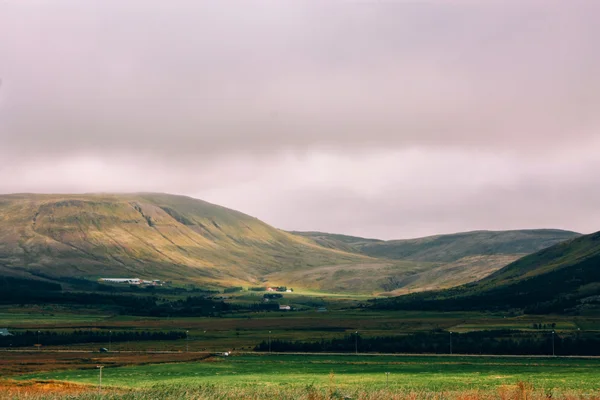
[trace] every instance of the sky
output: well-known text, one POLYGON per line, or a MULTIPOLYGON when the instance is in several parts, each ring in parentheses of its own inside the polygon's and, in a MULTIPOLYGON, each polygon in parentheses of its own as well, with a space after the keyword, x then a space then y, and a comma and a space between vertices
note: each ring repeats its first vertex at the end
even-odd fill
POLYGON ((386 239, 396 239, 480 229, 562 228, 587 233, 600 230, 600 57, 598 48, 600 4, 597 0, 541 1, 412 0, 169 1, 139 0, 0 0, 0 193, 30 192, 61 193, 152 191, 188 195, 242 211, 284 230, 315 230, 386 239))

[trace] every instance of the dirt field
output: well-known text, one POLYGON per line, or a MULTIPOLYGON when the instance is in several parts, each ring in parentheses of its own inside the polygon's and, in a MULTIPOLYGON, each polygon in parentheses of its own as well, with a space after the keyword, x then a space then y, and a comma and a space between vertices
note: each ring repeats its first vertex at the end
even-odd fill
POLYGON ((199 361, 208 358, 209 354, 187 353, 162 353, 158 354, 138 353, 108 353, 86 352, 54 352, 34 351, 28 352, 2 351, 0 355, 0 376, 4 378, 20 374, 38 372, 66 370, 71 369, 93 369, 100 365, 111 367, 179 362, 199 361))

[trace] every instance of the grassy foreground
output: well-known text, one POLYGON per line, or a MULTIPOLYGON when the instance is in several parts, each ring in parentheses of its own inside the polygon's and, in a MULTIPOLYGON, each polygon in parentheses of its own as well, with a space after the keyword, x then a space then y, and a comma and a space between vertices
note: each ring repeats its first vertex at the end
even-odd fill
MULTIPOLYGON (((129 398, 134 399, 167 398, 225 399, 234 398, 321 399, 332 398, 373 399, 398 398, 472 399, 485 398, 511 399, 556 398, 577 398, 600 399, 600 359, 453 357, 414 357, 330 355, 241 355, 228 358, 211 358, 200 362, 111 368, 105 368, 103 374, 104 398, 129 398)), ((18 377, 22 381, 57 381, 93 385, 98 384, 98 369, 88 369, 34 374, 18 377)), ((88 394, 79 393, 82 399, 88 394)))

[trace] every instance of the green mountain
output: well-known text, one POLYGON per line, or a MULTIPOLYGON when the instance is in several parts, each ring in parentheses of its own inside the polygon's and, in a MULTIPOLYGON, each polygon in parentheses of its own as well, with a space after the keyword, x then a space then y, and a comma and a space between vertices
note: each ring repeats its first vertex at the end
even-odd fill
POLYGON ((519 309, 531 313, 571 312, 578 313, 600 313, 600 232, 567 241, 522 258, 477 282, 442 291, 429 292, 395 298, 386 302, 380 306, 392 308, 413 309, 459 310, 495 310, 519 309))
MULTIPOLYGON (((445 235, 439 235, 415 239, 386 241, 342 235, 317 232, 292 232, 295 234, 310 238, 322 246, 359 254, 383 260, 388 260, 393 265, 399 262, 403 264, 403 268, 395 268, 382 276, 381 287, 384 291, 399 294, 415 291, 432 290, 452 287, 479 280, 524 256, 580 235, 574 232, 559 230, 541 230, 491 231, 478 231, 445 235)), ((335 273, 339 274, 338 269, 332 274, 323 274, 312 275, 313 279, 321 281, 335 279, 335 273)), ((294 277, 299 280, 306 281, 312 277, 295 272, 294 277)))
POLYGON ((5 275, 26 274, 56 277, 134 277, 199 282, 221 285, 244 284, 258 284, 267 273, 330 265, 363 262, 369 257, 321 247, 310 240, 274 228, 254 218, 238 212, 188 197, 148 193, 142 194, 37 195, 28 194, 0 196, 0 269, 5 275))

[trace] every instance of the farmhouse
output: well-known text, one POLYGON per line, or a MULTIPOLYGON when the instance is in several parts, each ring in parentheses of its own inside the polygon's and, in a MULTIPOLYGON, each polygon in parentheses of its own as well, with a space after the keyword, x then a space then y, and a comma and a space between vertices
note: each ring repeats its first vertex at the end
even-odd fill
POLYGON ((293 289, 288 289, 288 288, 284 286, 280 286, 278 287, 267 287, 266 290, 268 292, 286 292, 290 293, 293 292, 293 289))
POLYGON ((139 285, 143 282, 138 278, 101 278, 100 281, 105 282, 112 283, 131 284, 135 285, 139 285))
POLYGON ((102 278, 98 280, 102 282, 121 284, 139 285, 143 285, 162 286, 162 282, 159 280, 142 280, 138 278, 102 278))

